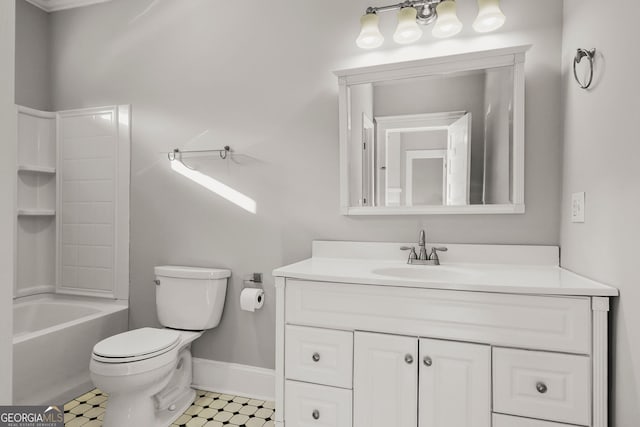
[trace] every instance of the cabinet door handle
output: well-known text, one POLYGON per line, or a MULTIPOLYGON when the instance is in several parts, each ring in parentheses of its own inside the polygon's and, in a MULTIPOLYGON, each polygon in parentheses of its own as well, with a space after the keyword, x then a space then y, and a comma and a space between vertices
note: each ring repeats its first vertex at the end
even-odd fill
POLYGON ((432 366, 433 362, 431 358, 429 356, 425 356, 423 360, 424 365, 428 367, 432 366))
POLYGON ((405 362, 408 364, 412 364, 414 360, 413 356, 410 354, 406 354, 404 358, 405 362))
POLYGON ((313 353, 312 358, 314 362, 319 362, 320 360, 320 354, 318 352, 314 352, 316 353, 313 353))
POLYGON ((545 383, 541 382, 537 382, 539 383, 536 383, 536 388, 538 392, 542 394, 546 393, 548 389, 545 383))
POLYGON ((315 409, 314 411, 313 409, 312 416, 314 420, 318 420, 320 418, 320 414, 319 410, 315 409))

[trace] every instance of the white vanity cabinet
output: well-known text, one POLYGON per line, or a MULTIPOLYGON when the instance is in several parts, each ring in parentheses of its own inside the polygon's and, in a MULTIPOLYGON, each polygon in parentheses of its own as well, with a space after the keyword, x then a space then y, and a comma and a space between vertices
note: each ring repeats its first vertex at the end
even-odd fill
POLYGON ((416 427, 460 426, 491 427, 491 383, 490 346, 485 345, 363 332, 356 332, 354 344, 354 427, 416 427))
POLYGON ((383 427, 393 425, 399 427, 415 427, 417 423, 418 404, 417 399, 418 371, 418 340, 411 337, 361 332, 355 332, 354 347, 354 427, 383 427))
POLYGON ((419 427, 463 426, 468 427, 491 427, 491 347, 488 345, 429 339, 420 339, 419 350, 419 427))
MULTIPOLYGON (((452 265, 421 269, 387 261, 348 260, 330 258, 309 260, 276 270, 276 427, 608 427, 608 368, 607 327, 610 296, 616 296, 618 291, 552 265, 452 265), (380 275, 389 271, 398 277, 380 275)), ((331 255, 347 251, 338 246, 331 255)))
POLYGON ((278 362, 277 426, 282 427, 484 427, 518 426, 529 427, 568 426, 605 427, 606 399, 606 313, 608 297, 522 295, 325 282, 278 278, 278 362))

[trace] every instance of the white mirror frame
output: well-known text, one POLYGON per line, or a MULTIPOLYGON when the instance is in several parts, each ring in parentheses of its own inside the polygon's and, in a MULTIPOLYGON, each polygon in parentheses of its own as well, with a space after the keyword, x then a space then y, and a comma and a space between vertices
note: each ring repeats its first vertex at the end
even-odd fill
POLYGON ((339 84, 340 158, 340 206, 342 215, 392 215, 465 214, 521 214, 525 212, 524 195, 525 157, 525 77, 524 64, 526 51, 530 49, 530 45, 511 47, 416 60, 335 71, 339 84), (452 73, 502 67, 512 66, 514 71, 513 104, 513 150, 512 154, 513 170, 511 197, 512 204, 448 206, 407 206, 389 207, 385 206, 367 207, 350 206, 349 157, 349 87, 353 85, 452 73))

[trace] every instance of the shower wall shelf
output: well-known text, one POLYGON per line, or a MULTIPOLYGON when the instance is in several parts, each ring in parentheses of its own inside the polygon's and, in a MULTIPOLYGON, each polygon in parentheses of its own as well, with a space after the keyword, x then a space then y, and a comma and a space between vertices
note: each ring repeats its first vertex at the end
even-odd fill
POLYGON ((56 180, 56 113, 41 111, 17 105, 18 139, 17 177, 16 248, 17 252, 16 263, 16 277, 14 296, 18 297, 38 293, 55 291, 56 257, 56 199, 57 195, 56 180))
POLYGON ((55 210, 47 209, 18 209, 17 211, 17 215, 20 216, 55 216, 55 210))
POLYGON ((18 172, 33 173, 51 174, 55 174, 56 172, 56 168, 54 167, 45 166, 29 165, 18 165, 18 172))

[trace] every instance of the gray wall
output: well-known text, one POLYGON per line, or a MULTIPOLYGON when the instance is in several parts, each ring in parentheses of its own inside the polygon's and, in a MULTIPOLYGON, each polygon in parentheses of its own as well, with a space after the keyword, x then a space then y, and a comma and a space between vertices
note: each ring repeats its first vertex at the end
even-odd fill
POLYGON ((12 358, 13 312, 12 308, 14 277, 15 196, 16 177, 15 173, 17 153, 17 123, 14 103, 14 52, 15 20, 15 2, 11 0, 0 1, 0 138, 3 149, 0 158, 0 194, 2 198, 0 205, 0 405, 8 405, 12 403, 12 358))
POLYGON ((622 296, 613 304, 613 362, 612 427, 636 427, 640 421, 640 314, 638 308, 640 293, 638 267, 638 243, 640 239, 640 167, 640 148, 637 122, 640 115, 640 98, 635 85, 640 58, 629 51, 634 41, 638 40, 637 18, 640 13, 640 4, 630 0, 617 1, 614 7, 605 7, 593 0, 565 0, 565 19, 563 51, 565 106, 565 137, 562 215, 562 265, 571 270, 619 288, 622 296), (598 48, 596 81, 591 91, 582 91, 573 80, 571 67, 575 50, 579 48, 598 48), (585 224, 570 224, 570 210, 571 192, 586 191, 585 224))
POLYGON ((51 90, 50 55, 49 41, 50 23, 49 14, 24 0, 16 0, 16 33, 15 42, 16 46, 15 65, 16 70, 15 79, 15 103, 21 105, 41 110, 51 110, 51 90))
POLYGON ((222 323, 195 344, 195 356, 266 367, 274 367, 274 297, 272 268, 308 257, 312 239, 414 241, 420 228, 426 228, 432 241, 460 242, 558 244, 561 164, 561 84, 560 71, 562 3, 555 0, 532 2, 506 0, 502 2, 508 21, 502 33, 478 38, 470 28, 478 7, 471 1, 458 4, 466 32, 455 39, 437 42, 427 33, 421 43, 400 49, 391 40, 396 18, 391 14, 382 18, 387 41, 383 50, 364 53, 355 46, 360 14, 372 3, 366 0, 311 2, 271 1, 267 7, 256 1, 243 4, 205 0, 117 0, 109 3, 52 14, 53 100, 55 110, 107 104, 132 103, 133 111, 131 206, 131 327, 157 324, 154 301, 153 266, 168 263, 227 267, 233 270, 222 323), (339 215, 337 82, 332 69, 419 57, 453 49, 480 49, 525 43, 535 44, 528 55, 527 84, 526 215, 503 216, 445 216, 353 218, 339 215), (238 155, 227 163, 213 157, 194 159, 194 166, 258 200, 258 215, 250 215, 172 172, 165 153, 172 148, 211 148, 230 144, 238 155), (266 305, 254 315, 238 309, 242 276, 253 271, 266 273, 266 305))

